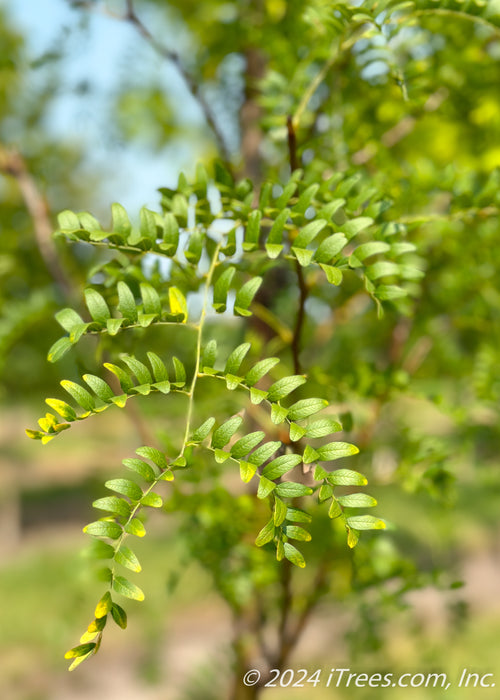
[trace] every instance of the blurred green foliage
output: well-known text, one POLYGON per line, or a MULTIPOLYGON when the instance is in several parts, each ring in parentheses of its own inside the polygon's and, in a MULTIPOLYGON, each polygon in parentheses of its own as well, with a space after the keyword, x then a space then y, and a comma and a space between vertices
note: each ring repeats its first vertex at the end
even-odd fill
MULTIPOLYGON (((372 215, 380 226, 375 236, 415 245, 403 264, 426 273, 405 277, 406 297, 379 305, 357 266, 346 263, 341 286, 328 285, 319 272, 309 270, 299 364, 308 374, 307 396, 326 396, 344 425, 343 438, 361 447, 356 468, 367 474, 391 527, 365 538, 351 555, 341 530, 334 528, 321 508, 313 509, 312 541, 302 544, 309 566, 287 578, 267 550, 254 548, 253 537, 266 518, 265 509, 222 466, 203 456, 164 506, 178 514, 184 556, 179 573, 193 560, 210 575, 213 585, 250 637, 279 627, 290 604, 292 619, 317 604, 338 606, 354 615, 348 639, 353 659, 394 659, 390 636, 401 619, 416 625, 405 607, 409 590, 434 585, 447 596, 465 555, 494 543, 498 519, 494 503, 498 490, 500 363, 498 214, 500 203, 499 97, 500 25, 498 3, 418 0, 413 3, 261 0, 257 2, 159 2, 140 0, 134 10, 163 46, 169 43, 206 100, 221 132, 211 138, 230 152, 232 168, 241 179, 249 175, 257 193, 266 180, 286 186, 290 172, 290 117, 303 186, 323 182, 335 173, 361 177, 350 196, 350 216, 372 215)), ((105 358, 148 350, 181 357, 191 377, 194 345, 186 328, 172 333, 155 326, 102 339, 86 338, 62 360, 62 369, 46 369, 44 355, 59 333, 49 319, 56 309, 69 303, 46 270, 32 237, 32 224, 13 179, 2 178, 2 227, 7 232, 0 262, 0 350, 5 391, 15 399, 24 396, 28 386, 97 371, 105 358)), ((1 67, 0 141, 24 145, 21 154, 55 209, 77 208, 83 182, 76 175, 81 156, 75 146, 39 137, 57 72, 49 72, 33 95, 24 85, 23 41, 1 19, 1 39, 7 47, 1 67)), ((237 271, 265 278, 249 325, 226 315, 207 319, 207 330, 218 342, 223 356, 244 340, 252 343, 252 359, 278 354, 291 375, 294 358, 289 346, 296 330, 299 289, 293 266, 258 253, 237 271)), ((189 292, 190 309, 199 308, 198 281, 150 256, 100 250, 80 241, 66 246, 59 240, 59 255, 77 289, 88 281, 112 306, 118 304, 117 282, 126 282, 140 304, 139 284, 151 283, 166 304, 166 287, 173 283, 189 292)), ((186 104, 153 73, 139 86, 117 77, 114 125, 124 142, 155 150, 191 135, 186 104)), ((169 454, 174 453, 182 429, 183 397, 169 401, 167 422, 163 399, 152 398, 146 411, 149 428, 169 454)), ((457 593, 456 611, 443 644, 461 659, 482 641, 457 593), (465 629, 462 648, 450 638, 457 629, 465 629)), ((201 420, 215 411, 224 417, 245 407, 244 398, 202 381, 196 406, 201 420)), ((255 656, 255 642, 246 646, 236 637, 234 657, 248 665, 255 656)), ((435 660, 413 649, 405 658, 414 665, 435 660)), ((170 212, 176 188, 163 188, 163 205, 170 212)), ((279 425, 264 426, 269 439, 284 439, 279 425)), ((493 620, 483 639, 495 637, 493 620)), ((410 638, 422 639, 414 626, 410 638)), ((446 657, 438 643, 430 647, 446 657)), ((283 191, 275 183, 273 198, 283 191)))

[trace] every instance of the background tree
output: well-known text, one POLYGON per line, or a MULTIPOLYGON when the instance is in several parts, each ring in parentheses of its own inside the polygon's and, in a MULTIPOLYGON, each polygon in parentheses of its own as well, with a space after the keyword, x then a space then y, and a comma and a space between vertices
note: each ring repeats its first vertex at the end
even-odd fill
MULTIPOLYGON (((328 397, 341 416, 346 438, 362 448, 357 465, 382 490, 389 520, 397 523, 397 531, 364 539, 352 557, 322 511, 314 514, 306 573, 277 565, 248 539, 251 524, 264 516, 239 486, 227 483, 227 464, 191 471, 186 488, 176 487, 166 507, 174 512, 190 556, 206 569, 234 616, 235 697, 255 696, 260 687, 245 691, 239 679, 246 668, 284 666, 316 606, 331 598, 359 611, 349 637, 359 653, 383 647, 391 618, 409 590, 433 578, 445 586, 453 582, 453 569, 438 580, 429 549, 443 562, 459 557, 464 529, 449 524, 467 521, 468 506, 474 498, 474 518, 495 519, 485 504, 495 476, 498 331, 495 274, 498 267, 493 245, 498 216, 496 135, 500 118, 497 97, 499 29, 494 3, 418 3, 366 2, 356 6, 346 3, 204 3, 200 13, 187 3, 170 4, 168 19, 193 37, 185 49, 164 45, 148 29, 164 19, 164 5, 128 2, 118 15, 133 26, 168 65, 173 65, 197 103, 226 167, 199 171, 162 192, 163 210, 186 230, 193 226, 181 207, 197 197, 201 229, 211 224, 215 210, 205 180, 219 190, 225 222, 243 224, 250 245, 248 207, 261 205, 263 251, 237 259, 236 290, 246 278, 264 277, 250 324, 207 318, 207 332, 216 336, 224 358, 235 345, 251 342, 251 359, 279 355, 287 373, 308 374, 308 396, 328 397), (333 235, 344 231, 354 242, 324 261, 324 270, 309 266, 314 237, 297 245, 296 233, 326 216, 333 235), (290 261, 274 253, 276 221, 287 204, 293 213, 282 220, 290 261), (454 503, 456 516, 437 519, 438 508, 454 503), (234 186, 228 168, 241 182, 234 186), (432 523, 422 536, 422 521, 432 523)), ((196 294, 203 277, 175 265, 169 271, 151 256, 149 265, 139 264, 144 254, 126 250, 117 209, 114 215, 114 240, 83 220, 61 219, 63 234, 81 240, 107 241, 120 252, 93 265, 88 280, 125 317, 124 284, 146 314, 146 300, 139 284, 155 287, 164 309, 169 285, 190 294, 191 311, 199 302, 196 294)), ((100 340, 99 357, 154 348, 159 354, 180 355, 192 377, 194 348, 181 329, 169 338, 153 325, 146 335, 118 334, 100 340)), ((178 125, 183 122, 156 83, 125 91, 117 100, 124 130, 134 124, 134 110, 144 104, 156 105, 178 125)), ((160 432, 156 444, 172 456, 177 451, 158 407, 152 402, 149 431, 160 432)), ((293 455, 296 442, 275 422, 265 424, 268 437, 281 439, 293 455)), ((216 400, 222 411, 246 407, 222 390, 216 400)), ((241 238, 225 240, 227 258, 241 251, 241 238)), ((75 342, 77 334, 56 346, 57 355, 75 342)), ((253 407, 249 418, 260 423, 263 416, 253 407)), ((143 250, 165 254, 150 241, 143 250)), ((147 224, 143 223, 137 242, 145 241, 147 224)), ((204 413, 203 392, 196 406, 204 413)))

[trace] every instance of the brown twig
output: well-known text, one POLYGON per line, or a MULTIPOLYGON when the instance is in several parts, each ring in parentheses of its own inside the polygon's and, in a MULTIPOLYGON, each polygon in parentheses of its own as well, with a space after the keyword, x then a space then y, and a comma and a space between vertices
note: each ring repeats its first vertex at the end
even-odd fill
POLYGON ((211 107, 202 92, 200 85, 189 72, 182 63, 178 54, 167 47, 155 38, 136 13, 133 0, 127 0, 126 4, 127 10, 123 19, 129 22, 138 32, 152 47, 159 55, 174 66, 183 79, 192 96, 196 99, 202 111, 206 121, 214 135, 220 150, 222 156, 228 167, 230 162, 230 153, 223 134, 216 120, 211 107))
POLYGON ((0 144, 0 172, 15 179, 17 183, 26 208, 32 220, 35 238, 40 254, 50 274, 65 296, 70 296, 72 289, 72 285, 61 265, 58 258, 58 253, 52 238, 52 226, 49 215, 48 205, 26 165, 25 161, 19 152, 14 149, 7 148, 0 144))
POLYGON ((297 149, 296 134, 295 129, 293 123, 293 119, 291 115, 287 115, 287 130, 288 140, 289 160, 292 173, 299 167, 297 158, 297 154, 296 149, 297 149))

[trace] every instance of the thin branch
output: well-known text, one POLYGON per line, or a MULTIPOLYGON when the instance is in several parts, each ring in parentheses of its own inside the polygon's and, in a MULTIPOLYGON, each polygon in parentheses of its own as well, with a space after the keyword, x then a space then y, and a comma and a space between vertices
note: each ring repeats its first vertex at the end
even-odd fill
POLYGON ((297 157, 297 146, 295 129, 293 123, 293 119, 291 115, 287 115, 287 120, 288 147, 289 151, 289 160, 292 173, 299 168, 297 157))
POLYGON ((303 269, 297 260, 296 263, 296 268, 299 290, 299 303, 294 331, 291 347, 295 374, 303 374, 300 359, 300 349, 302 332, 305 320, 305 304, 308 294, 308 288, 304 276, 303 269))
POLYGON ((174 65, 180 75, 183 79, 188 89, 199 105, 204 115, 206 121, 214 135, 223 158, 227 165, 230 163, 230 153, 223 134, 216 120, 212 109, 202 92, 200 85, 185 67, 182 63, 178 54, 167 47, 155 38, 136 13, 133 0, 127 0, 126 4, 127 10, 123 19, 129 22, 162 58, 174 65))
POLYGON ((19 152, 13 149, 8 149, 0 144, 0 172, 14 178, 17 183, 26 208, 32 220, 36 243, 42 258, 50 274, 65 296, 70 296, 72 289, 72 285, 60 263, 57 250, 52 238, 52 226, 49 216, 49 210, 46 201, 29 171, 23 158, 19 152))

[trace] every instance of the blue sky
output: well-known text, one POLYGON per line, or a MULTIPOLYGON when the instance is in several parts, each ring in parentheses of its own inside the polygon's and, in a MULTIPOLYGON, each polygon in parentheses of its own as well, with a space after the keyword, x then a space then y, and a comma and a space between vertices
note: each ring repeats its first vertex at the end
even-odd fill
MULTIPOLYGON (((125 71, 136 65, 138 71, 157 71, 160 78, 186 100, 187 119, 197 121, 197 108, 192 103, 174 69, 156 57, 150 47, 140 39, 130 25, 97 12, 88 13, 89 28, 87 32, 76 29, 83 13, 69 7, 67 0, 0 0, 0 6, 5 7, 13 21, 27 38, 30 57, 33 60, 56 47, 63 38, 65 28, 70 30, 70 48, 64 60, 63 83, 55 100, 47 127, 62 138, 76 139, 83 144, 87 153, 86 167, 90 173, 97 170, 105 175, 105 182, 95 206, 104 212, 112 201, 119 201, 133 214, 144 204, 152 208, 158 208, 159 196, 156 191, 158 187, 175 183, 179 170, 197 159, 190 143, 179 143, 165 152, 154 154, 138 145, 122 148, 119 143, 110 144, 106 140, 107 128, 107 107, 111 101, 117 76, 123 77, 125 71), (75 88, 88 81, 93 89, 82 97, 75 88)), ((187 38, 175 33, 175 41, 182 44, 187 38)), ((154 18, 146 18, 150 25, 154 27, 154 18)))

